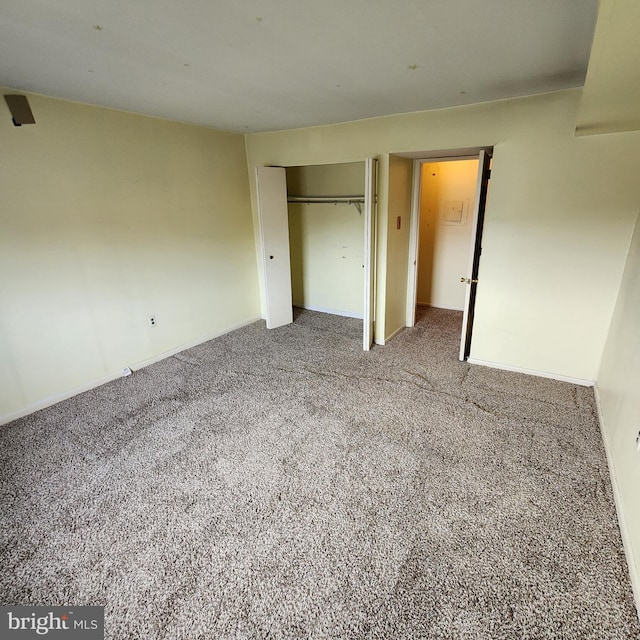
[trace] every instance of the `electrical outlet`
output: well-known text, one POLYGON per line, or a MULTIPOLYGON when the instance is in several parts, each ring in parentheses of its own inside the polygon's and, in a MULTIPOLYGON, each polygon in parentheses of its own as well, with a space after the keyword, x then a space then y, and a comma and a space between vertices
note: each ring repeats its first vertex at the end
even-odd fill
POLYGON ((157 321, 156 317, 152 315, 148 317, 149 326, 153 328, 154 327, 157 325, 157 321))
POLYGON ((131 369, 128 367, 126 367, 122 369, 122 375, 123 377, 130 376, 132 373, 131 369))

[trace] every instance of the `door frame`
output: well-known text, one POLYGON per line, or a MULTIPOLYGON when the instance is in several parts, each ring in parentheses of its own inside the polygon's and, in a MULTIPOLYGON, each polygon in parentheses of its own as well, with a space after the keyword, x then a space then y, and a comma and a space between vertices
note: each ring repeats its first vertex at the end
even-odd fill
POLYGON ((364 225, 364 247, 363 251, 364 273, 363 334, 363 351, 369 351, 374 341, 375 317, 376 270, 376 263, 375 259, 377 242, 376 234, 377 202, 377 169, 378 163, 376 158, 370 157, 365 160, 364 225))
MULTIPOLYGON (((480 161, 481 152, 487 154, 489 158, 493 158, 493 146, 458 150, 417 153, 412 153, 410 157, 414 159, 413 170, 412 199, 410 227, 406 309, 406 327, 415 327, 415 318, 417 298, 420 215, 420 201, 422 182, 422 165, 437 162, 448 162, 473 159, 480 161)), ((470 261, 475 263, 477 269, 480 247, 479 242, 483 230, 482 225, 476 228, 476 219, 473 220, 473 232, 476 236, 471 239, 470 247, 475 247, 470 261), (478 255, 473 258, 477 249, 478 255)), ((466 321, 468 315, 467 305, 469 301, 469 296, 465 296, 465 310, 463 314, 466 321)), ((468 329, 468 346, 470 345, 471 335, 471 327, 468 329)), ((474 206, 474 218, 476 214, 478 201, 474 206)), ((462 332, 467 333, 463 325, 461 332, 461 343, 462 341, 462 332)), ((482 165, 479 161, 479 173, 482 165)), ((486 206, 486 188, 484 194, 486 206)))

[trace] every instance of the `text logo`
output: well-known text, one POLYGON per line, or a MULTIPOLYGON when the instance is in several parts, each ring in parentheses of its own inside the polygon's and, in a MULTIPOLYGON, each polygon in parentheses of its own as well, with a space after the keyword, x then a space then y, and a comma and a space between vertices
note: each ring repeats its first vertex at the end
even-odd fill
POLYGON ((104 606, 56 607, 38 606, 34 607, 22 606, 1 606, 0 611, 0 638, 23 640, 42 638, 50 640, 62 639, 71 640, 104 640, 104 606))

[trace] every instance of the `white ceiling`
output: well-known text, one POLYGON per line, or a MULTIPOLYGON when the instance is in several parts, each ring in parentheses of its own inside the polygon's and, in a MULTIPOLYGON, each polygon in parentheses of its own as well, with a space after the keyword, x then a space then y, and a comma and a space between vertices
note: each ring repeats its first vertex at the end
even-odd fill
POLYGON ((239 132, 255 132, 333 123, 390 114, 460 105, 579 86, 584 83, 599 0, 255 0, 0 0, 0 85, 33 92, 239 132))

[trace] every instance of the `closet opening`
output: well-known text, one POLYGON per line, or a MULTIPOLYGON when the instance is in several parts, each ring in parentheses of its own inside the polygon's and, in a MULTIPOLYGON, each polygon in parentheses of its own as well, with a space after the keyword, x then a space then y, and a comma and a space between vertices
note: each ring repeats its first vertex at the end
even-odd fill
POLYGON ((282 167, 257 167, 258 200, 265 282, 267 328, 273 328, 294 322, 303 310, 361 319, 363 350, 369 350, 373 340, 374 278, 375 160, 369 159, 360 162, 282 167))
POLYGON ((364 318, 364 299, 362 294, 364 286, 364 221, 363 217, 364 189, 364 167, 362 161, 356 163, 286 167, 292 301, 292 307, 360 319, 364 318))

